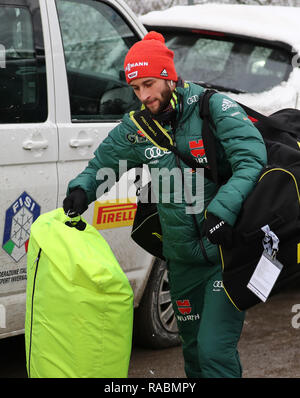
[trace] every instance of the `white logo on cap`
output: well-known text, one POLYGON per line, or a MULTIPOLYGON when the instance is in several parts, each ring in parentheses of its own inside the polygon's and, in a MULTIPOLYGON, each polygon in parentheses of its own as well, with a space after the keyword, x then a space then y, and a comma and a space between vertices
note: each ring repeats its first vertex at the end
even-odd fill
POLYGON ((137 77, 138 73, 138 71, 136 71, 128 74, 128 78, 131 79, 137 77))
POLYGON ((166 69, 163 69, 160 75, 166 77, 168 77, 168 73, 167 73, 166 69))
POLYGON ((147 66, 149 65, 148 62, 144 61, 140 61, 138 62, 132 63, 128 63, 125 68, 125 72, 126 71, 130 72, 131 68, 142 66, 147 66))

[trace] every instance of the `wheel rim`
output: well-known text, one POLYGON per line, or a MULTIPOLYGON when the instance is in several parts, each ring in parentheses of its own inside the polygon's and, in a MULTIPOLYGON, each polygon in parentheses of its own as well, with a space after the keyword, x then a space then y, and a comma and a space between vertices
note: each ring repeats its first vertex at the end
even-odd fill
POLYGON ((158 307, 159 317, 163 327, 169 332, 174 333, 178 333, 177 324, 174 311, 172 306, 168 276, 166 269, 163 274, 160 282, 158 300, 158 307))

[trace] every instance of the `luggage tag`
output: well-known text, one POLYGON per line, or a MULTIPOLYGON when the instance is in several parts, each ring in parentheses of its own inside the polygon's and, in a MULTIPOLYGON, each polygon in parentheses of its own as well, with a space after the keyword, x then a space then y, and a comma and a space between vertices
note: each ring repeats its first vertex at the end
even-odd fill
POLYGON ((265 236, 263 240, 264 251, 255 269, 247 286, 252 292, 264 302, 266 301, 283 267, 283 265, 276 259, 276 255, 278 251, 279 242, 279 238, 271 231, 268 225, 261 228, 265 233, 265 236))

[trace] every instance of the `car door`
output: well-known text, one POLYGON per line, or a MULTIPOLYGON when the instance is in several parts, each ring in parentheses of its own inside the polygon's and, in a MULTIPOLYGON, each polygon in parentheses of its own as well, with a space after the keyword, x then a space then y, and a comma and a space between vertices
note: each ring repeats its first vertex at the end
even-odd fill
POLYGON ((42 18, 43 12, 40 8, 38 0, 0 0, 0 143, 0 235, 1 239, 0 262, 0 303, 6 314, 6 322, 0 326, 0 333, 10 329, 17 330, 24 320, 24 315, 19 318, 13 316, 14 311, 24 312, 24 307, 15 309, 13 294, 24 292, 26 284, 26 256, 30 227, 39 214, 55 208, 57 204, 57 188, 58 184, 56 167, 58 156, 58 148, 57 131, 54 119, 52 69, 47 31, 44 26, 48 23, 42 18), (8 310, 11 305, 12 312, 8 310))
MULTIPOLYGON (((98 146, 108 133, 120 120, 125 112, 140 106, 130 87, 126 84, 123 68, 124 57, 132 44, 143 37, 145 30, 123 3, 115 1, 77 0, 56 0, 47 2, 49 17, 53 22, 58 15, 58 24, 51 23, 51 36, 54 56, 54 68, 56 99, 56 112, 59 137, 59 161, 58 165, 59 185, 59 203, 61 206, 66 193, 68 182, 84 169, 98 146)), ((121 265, 126 272, 134 287, 136 301, 146 282, 145 276, 149 271, 152 257, 139 248, 130 238, 131 227, 136 209, 134 179, 134 174, 126 174, 109 194, 110 202, 101 198, 90 205, 88 211, 83 216, 90 223, 94 225, 107 240, 121 265)))

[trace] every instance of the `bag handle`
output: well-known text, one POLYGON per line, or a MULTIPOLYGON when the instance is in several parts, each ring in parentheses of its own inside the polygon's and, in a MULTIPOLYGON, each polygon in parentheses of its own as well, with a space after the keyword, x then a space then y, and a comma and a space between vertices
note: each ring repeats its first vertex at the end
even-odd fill
MULTIPOLYGON (((70 218, 70 220, 65 222, 65 225, 69 226, 67 227, 75 228, 80 231, 86 230, 85 229, 86 227, 86 223, 82 220, 80 215, 70 218)), ((66 215, 68 215, 67 213, 66 215)))

